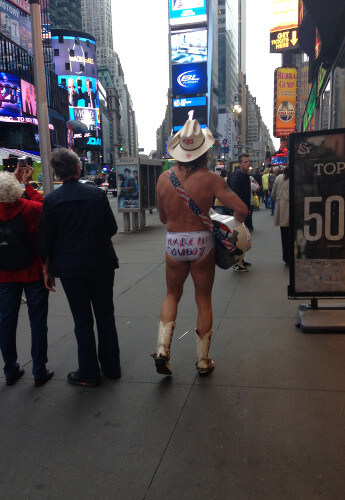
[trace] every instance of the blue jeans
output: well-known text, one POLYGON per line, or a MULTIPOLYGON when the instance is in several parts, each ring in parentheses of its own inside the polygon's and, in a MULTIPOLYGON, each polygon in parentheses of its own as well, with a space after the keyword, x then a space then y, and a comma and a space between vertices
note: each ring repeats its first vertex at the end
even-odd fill
POLYGON ((61 282, 68 300, 75 324, 75 331, 78 347, 78 358, 79 368, 77 372, 79 378, 88 382, 99 380, 100 376, 99 362, 106 375, 115 376, 121 371, 120 364, 118 340, 114 316, 113 293, 114 270, 106 275, 70 278, 61 278, 61 282), (97 352, 96 343, 93 325, 94 325, 93 312, 96 320, 98 335, 98 354, 97 352))
POLYGON ((0 283, 0 348, 5 363, 4 372, 6 378, 11 378, 15 376, 20 368, 17 362, 16 335, 19 311, 21 303, 21 297, 24 289, 27 302, 31 331, 31 353, 33 365, 32 372, 35 378, 39 378, 45 375, 46 371, 47 353, 47 332, 48 296, 49 292, 45 287, 43 281, 36 281, 38 282, 26 283, 18 282, 0 283))

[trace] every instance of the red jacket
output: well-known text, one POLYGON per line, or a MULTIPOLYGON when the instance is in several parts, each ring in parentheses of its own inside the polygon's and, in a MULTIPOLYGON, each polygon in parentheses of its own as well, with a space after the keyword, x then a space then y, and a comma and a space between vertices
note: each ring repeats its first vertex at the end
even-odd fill
MULTIPOLYGON (((28 231, 30 240, 34 247, 36 248, 36 242, 42 207, 43 198, 32 186, 28 185, 26 188, 26 193, 30 199, 19 198, 15 203, 0 203, 0 220, 10 220, 15 217, 18 213, 22 212, 23 218, 28 231)), ((13 282, 25 282, 25 283, 38 281, 42 276, 42 266, 41 261, 36 250, 29 265, 20 270, 6 271, 0 269, 0 283, 13 282)))

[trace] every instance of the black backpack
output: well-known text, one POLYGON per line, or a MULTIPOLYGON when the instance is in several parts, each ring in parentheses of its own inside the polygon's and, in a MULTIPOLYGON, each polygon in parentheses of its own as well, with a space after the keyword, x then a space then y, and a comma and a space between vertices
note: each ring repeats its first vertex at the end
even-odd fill
POLYGON ((20 213, 12 219, 7 221, 0 220, 0 270, 11 271, 22 269, 30 263, 33 252, 33 248, 30 242, 28 232, 26 228, 22 213, 20 213))

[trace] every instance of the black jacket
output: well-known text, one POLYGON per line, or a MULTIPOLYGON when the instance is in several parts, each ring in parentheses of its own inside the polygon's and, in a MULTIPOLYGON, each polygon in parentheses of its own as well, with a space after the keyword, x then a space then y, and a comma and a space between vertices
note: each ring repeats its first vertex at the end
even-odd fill
POLYGON ((229 186, 240 198, 244 202, 250 211, 251 205, 251 193, 250 176, 246 173, 238 169, 231 175, 229 175, 227 181, 229 186))
POLYGON ((104 274, 118 267, 118 260, 110 238, 117 232, 117 224, 105 193, 101 189, 73 180, 68 180, 59 188, 47 195, 44 200, 38 238, 39 253, 43 261, 49 256, 50 262, 50 271, 53 276, 66 278, 104 274))

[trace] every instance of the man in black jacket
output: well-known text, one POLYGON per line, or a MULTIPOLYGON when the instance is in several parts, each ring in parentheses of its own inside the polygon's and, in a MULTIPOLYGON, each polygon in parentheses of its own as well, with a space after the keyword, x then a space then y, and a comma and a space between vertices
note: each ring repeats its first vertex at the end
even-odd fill
MULTIPOLYGON (((228 176, 227 182, 232 191, 236 193, 240 198, 244 202, 248 208, 249 212, 245 222, 249 230, 252 230, 251 213, 251 183, 249 174, 250 164, 250 156, 246 153, 242 153, 238 158, 239 163, 239 167, 232 175, 228 176)), ((237 265, 233 266, 234 271, 247 272, 248 268, 251 264, 244 261, 244 255, 243 258, 237 265)))
POLYGON ((75 324, 75 333, 78 345, 78 355, 79 367, 77 371, 69 373, 67 378, 71 384, 92 387, 99 385, 101 381, 100 366, 105 376, 114 379, 121 377, 118 340, 114 316, 113 293, 114 270, 119 267, 111 238, 117 231, 117 225, 106 195, 102 190, 86 184, 79 183, 81 169, 79 158, 74 152, 67 149, 56 149, 52 154, 51 165, 56 175, 63 183, 62 187, 47 195, 44 200, 39 235, 39 251, 44 264, 44 279, 47 290, 55 291, 55 277, 59 277, 67 297, 75 324), (96 321, 98 333, 98 357, 93 326, 93 310, 96 321))

